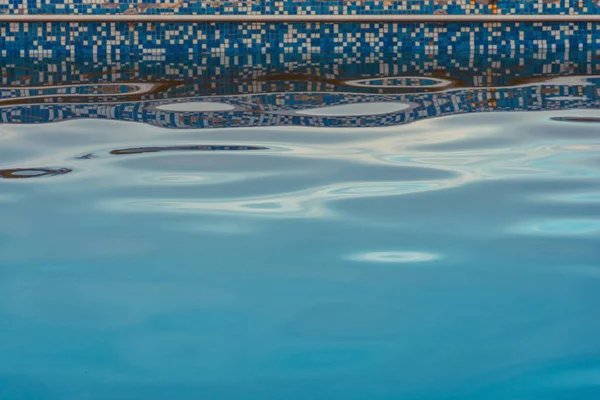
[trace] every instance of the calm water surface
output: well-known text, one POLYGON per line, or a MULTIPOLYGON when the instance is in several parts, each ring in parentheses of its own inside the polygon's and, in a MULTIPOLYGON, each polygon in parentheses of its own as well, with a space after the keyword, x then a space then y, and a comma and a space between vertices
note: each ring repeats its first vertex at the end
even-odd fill
POLYGON ((600 84, 596 55, 584 52, 570 55, 472 56, 435 62, 428 58, 381 56, 358 63, 335 60, 299 60, 275 65, 264 60, 216 60, 67 61, 23 61, 4 65, 0 104, 0 399, 343 399, 592 400, 600 398, 600 84))

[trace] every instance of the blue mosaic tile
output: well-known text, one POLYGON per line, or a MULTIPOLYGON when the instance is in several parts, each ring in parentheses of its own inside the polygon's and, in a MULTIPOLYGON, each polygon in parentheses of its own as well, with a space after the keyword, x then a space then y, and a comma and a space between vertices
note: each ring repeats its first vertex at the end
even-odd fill
POLYGON ((237 1, 215 0, 210 1, 194 0, 1 0, 0 5, 0 12, 11 14, 89 14, 93 15, 112 14, 121 14, 127 11, 139 13, 154 14, 217 15, 240 15, 253 14, 276 15, 336 14, 430 14, 442 10, 451 14, 597 14, 600 10, 599 1, 593 0, 380 0, 267 0, 263 1, 253 0, 237 1))
POLYGON ((274 51, 306 54, 328 52, 349 54, 381 51, 396 52, 410 51, 431 54, 464 51, 474 47, 482 52, 490 52, 545 49, 560 50, 600 45, 600 23, 526 23, 420 24, 366 24, 348 23, 344 24, 324 23, 315 24, 295 23, 286 24, 270 23, 200 23, 196 24, 154 23, 0 23, 0 50, 5 53, 16 53, 20 55, 50 57, 62 54, 98 54, 118 56, 134 51, 141 52, 149 57, 159 57, 168 53, 224 54, 263 53, 274 51))

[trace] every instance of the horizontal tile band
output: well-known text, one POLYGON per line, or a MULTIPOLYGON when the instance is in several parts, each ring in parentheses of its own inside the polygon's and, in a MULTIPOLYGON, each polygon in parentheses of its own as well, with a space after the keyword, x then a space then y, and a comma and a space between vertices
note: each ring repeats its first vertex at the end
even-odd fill
POLYGON ((82 23, 91 22, 112 23, 127 22, 136 23, 155 22, 178 23, 318 23, 322 22, 335 23, 501 23, 505 22, 518 23, 535 23, 558 22, 564 23, 581 22, 600 22, 600 14, 588 15, 487 15, 483 14, 457 15, 392 15, 388 14, 376 15, 239 15, 145 15, 141 14, 115 15, 31 14, 7 15, 0 15, 0 23, 32 22, 43 23, 82 23))

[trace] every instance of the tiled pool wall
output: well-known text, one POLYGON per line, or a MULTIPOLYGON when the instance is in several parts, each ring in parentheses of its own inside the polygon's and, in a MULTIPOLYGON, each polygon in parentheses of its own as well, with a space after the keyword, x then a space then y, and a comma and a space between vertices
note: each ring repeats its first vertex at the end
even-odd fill
POLYGON ((233 55, 245 53, 291 52, 304 54, 315 53, 342 53, 349 54, 387 51, 398 52, 452 53, 472 49, 482 52, 547 49, 554 51, 588 46, 595 47, 600 45, 600 23, 516 23, 428 24, 288 23, 200 23, 190 24, 154 23, 10 23, 0 24, 0 51, 5 55, 52 57, 63 54, 102 54, 118 58, 133 51, 158 56, 173 52, 184 53, 233 55))
POLYGON ((264 15, 346 14, 431 14, 444 11, 451 15, 458 14, 597 14, 600 10, 599 0, 376 0, 261 0, 239 1, 207 0, 0 0, 0 12, 8 14, 119 14, 127 12, 153 14, 216 15, 246 14, 264 15))
POLYGON ((600 10, 600 0, 410 0, 406 1, 336 0, 279 1, 161 0, 0 0, 0 16, 29 15, 106 15, 108 20, 114 14, 135 15, 151 14, 170 15, 327 15, 401 14, 424 15, 446 13, 450 15, 480 14, 515 15, 565 15, 565 23, 478 23, 410 24, 384 23, 378 24, 344 23, 181 23, 177 22, 129 23, 92 22, 80 23, 0 22, 0 50, 6 55, 53 57, 64 54, 98 54, 116 57, 134 51, 156 55, 172 52, 189 52, 199 54, 229 54, 280 52, 312 53, 327 52, 345 53, 390 51, 395 52, 410 51, 435 53, 463 51, 468 48, 484 52, 542 49, 559 50, 584 46, 600 45, 599 22, 568 22, 569 15, 596 15, 600 10))

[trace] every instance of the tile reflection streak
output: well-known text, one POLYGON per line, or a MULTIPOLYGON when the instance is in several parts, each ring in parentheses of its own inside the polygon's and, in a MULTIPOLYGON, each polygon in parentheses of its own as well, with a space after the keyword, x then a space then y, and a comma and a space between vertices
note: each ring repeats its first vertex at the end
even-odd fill
POLYGON ((191 145, 189 146, 176 146, 154 147, 145 147, 121 149, 112 150, 109 154, 116 155, 129 155, 134 154, 155 153, 171 151, 243 151, 264 150, 268 150, 268 147, 229 145, 191 145))
POLYGON ((426 54, 402 55, 373 55, 366 57, 296 57, 288 54, 239 57, 168 58, 162 62, 147 60, 117 63, 103 59, 67 70, 47 60, 35 67, 53 72, 21 79, 24 60, 7 62, 2 68, 5 86, 0 89, 0 122, 12 124, 54 122, 82 118, 141 122, 165 128, 183 129, 284 126, 339 127, 372 127, 395 126, 432 118, 467 113, 513 111, 537 111, 600 107, 600 59, 596 51, 573 51, 569 53, 559 53, 546 63, 544 53, 517 53, 489 55, 459 54, 439 54, 434 64, 426 54), (360 109, 360 112, 328 115, 327 110, 360 109), (55 81, 90 82, 46 85, 55 81))

